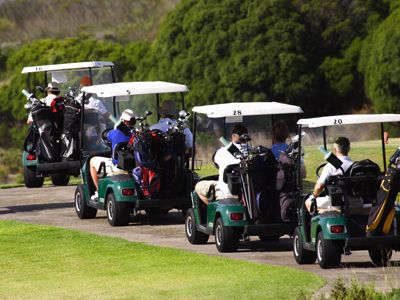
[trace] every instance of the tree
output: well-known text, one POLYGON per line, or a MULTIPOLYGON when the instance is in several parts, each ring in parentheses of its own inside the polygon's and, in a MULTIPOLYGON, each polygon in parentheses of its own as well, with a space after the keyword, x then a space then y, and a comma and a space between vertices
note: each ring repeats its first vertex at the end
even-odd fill
POLYGON ((230 101, 278 101, 300 105, 307 113, 314 114, 337 112, 345 112, 358 107, 366 101, 361 77, 357 70, 357 65, 361 42, 368 32, 368 28, 375 27, 388 11, 388 5, 385 0, 377 1, 370 0, 336 1, 315 0, 259 1, 242 0, 206 1, 182 1, 167 17, 160 30, 152 50, 153 67, 149 75, 150 79, 177 80, 187 84, 191 89, 188 98, 192 105, 230 101))
POLYGON ((377 112, 400 113, 400 51, 399 47, 400 37, 400 29, 398 25, 400 21, 400 7, 392 12, 388 18, 364 41, 359 67, 365 78, 365 89, 368 96, 371 100, 377 112))
POLYGON ((123 46, 123 45, 110 42, 98 41, 82 34, 79 38, 71 38, 63 40, 55 40, 51 39, 39 40, 24 46, 20 49, 12 53, 7 57, 6 64, 7 84, 0 86, 0 118, 3 126, 0 126, 0 147, 20 146, 27 132, 26 119, 26 112, 24 108, 25 100, 20 91, 25 87, 25 76, 20 73, 23 67, 28 66, 52 64, 72 62, 101 60, 112 61, 119 67, 117 76, 123 81, 125 74, 129 78, 140 78, 137 74, 137 69, 145 69, 142 58, 148 51, 149 44, 147 42, 133 43, 123 46))

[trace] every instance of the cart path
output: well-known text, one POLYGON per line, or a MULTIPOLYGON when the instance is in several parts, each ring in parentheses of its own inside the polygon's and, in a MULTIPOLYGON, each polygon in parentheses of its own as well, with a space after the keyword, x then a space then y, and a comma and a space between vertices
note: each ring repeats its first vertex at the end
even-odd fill
MULTIPOLYGON (((260 242, 257 237, 251 237, 251 241, 241 244, 237 253, 218 253, 214 243, 214 237, 211 237, 207 245, 192 245, 186 240, 184 225, 184 220, 181 212, 173 211, 166 215, 152 216, 142 215, 136 216, 131 224, 125 227, 112 227, 108 224, 105 211, 99 211, 96 219, 86 220, 81 220, 76 216, 73 200, 76 186, 68 186, 66 187, 45 187, 36 189, 18 188, 0 190, 0 220, 15 220, 48 225, 94 233, 109 236, 123 238, 130 241, 141 242, 148 244, 186 250, 210 255, 214 255, 268 264, 291 267, 315 273, 326 278, 328 283, 332 283, 338 278, 342 278, 346 283, 355 280, 361 283, 372 282, 377 289, 384 290, 400 287, 400 266, 400 253, 393 253, 393 266, 388 268, 376 268, 371 263, 367 251, 357 251, 349 256, 342 256, 342 264, 339 268, 323 270, 317 264, 298 266, 293 257, 290 237, 284 237, 275 242, 260 242)), ((329 285, 321 289, 322 294, 330 289, 329 285)))

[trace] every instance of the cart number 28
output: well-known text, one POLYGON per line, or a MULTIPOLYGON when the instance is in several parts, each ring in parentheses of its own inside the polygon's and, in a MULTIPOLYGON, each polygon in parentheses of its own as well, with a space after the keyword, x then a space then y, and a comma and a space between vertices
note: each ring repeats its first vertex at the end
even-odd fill
POLYGON ((241 110, 233 110, 233 115, 242 115, 242 114, 241 110))
POLYGON ((342 124, 343 123, 342 119, 334 119, 334 125, 342 124))

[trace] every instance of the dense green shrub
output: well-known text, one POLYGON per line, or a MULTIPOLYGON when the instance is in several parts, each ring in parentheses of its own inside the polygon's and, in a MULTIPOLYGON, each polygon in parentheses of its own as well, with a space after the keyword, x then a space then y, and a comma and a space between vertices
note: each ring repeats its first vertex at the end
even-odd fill
POLYGON ((360 69, 363 73, 365 77, 365 89, 368 96, 371 100, 377 112, 400 113, 400 50, 399 46, 400 36, 400 29, 399 25, 400 19, 400 8, 394 11, 364 42, 360 64, 360 69))

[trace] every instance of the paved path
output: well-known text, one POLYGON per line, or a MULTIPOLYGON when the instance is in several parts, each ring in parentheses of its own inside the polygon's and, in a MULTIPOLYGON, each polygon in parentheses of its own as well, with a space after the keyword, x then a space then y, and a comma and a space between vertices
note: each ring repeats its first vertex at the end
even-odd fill
MULTIPOLYGON (((400 266, 400 253, 393 254, 393 266, 388 268, 376 268, 371 264, 367 251, 354 252, 351 256, 342 256, 342 266, 334 269, 322 270, 317 264, 300 266, 296 264, 293 257, 290 238, 282 238, 276 242, 261 242, 254 236, 250 242, 241 244, 237 253, 218 253, 212 236, 207 245, 192 245, 187 242, 185 234, 183 218, 181 212, 171 212, 167 215, 155 216, 150 217, 144 214, 137 216, 129 226, 123 227, 109 227, 104 211, 99 211, 97 217, 91 220, 81 220, 76 216, 73 202, 75 186, 66 187, 47 187, 36 189, 17 188, 0 190, 0 219, 9 219, 49 225, 123 238, 130 241, 142 242, 153 245, 171 247, 211 255, 215 255, 275 265, 287 266, 315 273, 326 278, 332 284, 339 276, 347 282, 354 280, 361 282, 373 282, 378 289, 385 290, 400 286, 400 266)), ((319 292, 323 293, 329 290, 329 285, 319 292)))

